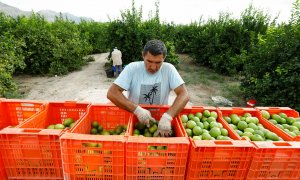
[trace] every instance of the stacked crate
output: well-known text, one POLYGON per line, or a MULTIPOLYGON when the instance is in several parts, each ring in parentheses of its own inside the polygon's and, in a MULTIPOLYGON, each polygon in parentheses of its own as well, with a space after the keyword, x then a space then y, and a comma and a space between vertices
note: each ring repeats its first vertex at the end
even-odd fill
MULTIPOLYGON (((251 162, 252 155, 254 151, 254 146, 249 142, 240 140, 237 134, 233 132, 227 123, 221 117, 221 113, 214 107, 193 107, 195 108, 186 109, 182 110, 178 117, 179 119, 183 115, 202 113, 206 110, 211 112, 214 111, 218 113, 217 122, 221 123, 224 128, 228 131, 228 135, 233 140, 195 140, 190 137, 191 144, 188 161, 187 167, 186 180, 207 179, 245 179, 251 162)), ((181 122, 181 128, 184 128, 182 124, 181 122)), ((186 132, 184 136, 188 136, 186 132)), ((184 133, 186 131, 183 129, 184 133)))
POLYGON ((63 179, 63 175, 60 144, 59 137, 67 130, 50 129, 46 129, 49 124, 62 123, 67 118, 72 118, 75 120, 79 120, 87 113, 87 109, 90 104, 88 103, 72 102, 48 102, 46 108, 14 128, 5 128, 0 131, 1 142, 0 143, 0 148, 8 179, 63 179))
MULTIPOLYGON (((38 113, 45 108, 45 102, 39 101, 26 100, 10 99, 0 99, 0 130, 7 127, 14 127, 25 121, 29 118, 38 113)), ((0 153, 0 179, 5 179, 7 178, 2 158, 2 156, 0 153)), ((0 139, 1 142, 3 140, 1 139, 0 139)))
POLYGON ((126 125, 128 126, 131 115, 131 113, 112 105, 102 104, 95 104, 90 107, 88 113, 71 131, 66 133, 60 138, 61 144, 62 160, 64 172, 64 179, 86 179, 101 180, 103 179, 120 180, 125 178, 125 171, 124 167, 125 163, 125 142, 126 140, 125 135, 110 135, 90 134, 92 121, 97 121, 106 130, 113 130, 119 125, 126 125))
MULTIPOLYGON (((185 176, 186 166, 190 144, 188 139, 181 130, 178 118, 174 118, 172 121, 172 125, 175 131, 175 137, 153 137, 133 136, 134 125, 136 124, 138 120, 136 116, 133 116, 132 120, 129 127, 129 135, 126 144, 126 166, 125 164, 126 172, 126 180, 137 179, 165 179, 182 180, 185 176), (154 147, 161 147, 159 148, 152 148, 154 147)), ((154 118, 159 121, 163 113, 165 113, 169 108, 165 106, 142 106, 149 110, 154 118)))

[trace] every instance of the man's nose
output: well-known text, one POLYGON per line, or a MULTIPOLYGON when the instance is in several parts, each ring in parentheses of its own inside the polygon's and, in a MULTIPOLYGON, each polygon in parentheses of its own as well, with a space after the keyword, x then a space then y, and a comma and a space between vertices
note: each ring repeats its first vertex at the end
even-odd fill
POLYGON ((155 70, 156 68, 155 64, 151 63, 153 64, 150 64, 150 66, 151 70, 155 70))

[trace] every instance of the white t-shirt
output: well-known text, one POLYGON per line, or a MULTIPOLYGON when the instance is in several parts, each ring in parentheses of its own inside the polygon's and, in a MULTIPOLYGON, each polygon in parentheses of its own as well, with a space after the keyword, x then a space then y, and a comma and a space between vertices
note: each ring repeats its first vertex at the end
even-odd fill
POLYGON ((137 62, 133 62, 127 65, 125 68, 114 82, 114 83, 122 88, 128 92, 128 99, 136 104, 156 104, 158 105, 163 104, 167 105, 169 97, 170 91, 175 89, 184 83, 182 79, 176 69, 172 64, 164 62, 159 70, 155 74, 151 74, 147 71, 143 61, 139 61, 137 62))
POLYGON ((122 54, 120 50, 116 49, 114 49, 112 53, 112 56, 111 57, 113 62, 113 66, 118 65, 122 65, 122 54))

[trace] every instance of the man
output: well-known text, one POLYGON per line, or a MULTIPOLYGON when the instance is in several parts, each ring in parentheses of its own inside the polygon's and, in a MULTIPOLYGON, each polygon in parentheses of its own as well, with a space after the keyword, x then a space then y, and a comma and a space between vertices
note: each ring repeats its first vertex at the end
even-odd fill
POLYGON ((156 133, 162 136, 166 136, 170 135, 171 129, 171 121, 185 106, 189 100, 189 96, 183 80, 173 65, 165 62, 164 61, 167 54, 167 50, 163 42, 159 40, 150 40, 145 45, 142 53, 143 61, 133 62, 126 66, 122 73, 114 82, 109 89, 106 97, 119 107, 128 111, 133 112, 141 123, 148 125, 150 120, 153 121, 154 119, 149 111, 139 106, 139 104, 168 104, 168 100, 170 91, 174 90, 177 96, 173 103, 170 107, 167 112, 162 115, 158 125, 158 129, 156 133), (128 99, 121 93, 125 90, 128 91, 128 99))
POLYGON ((122 70, 122 55, 121 51, 116 48, 118 47, 115 47, 112 53, 111 57, 113 62, 113 66, 115 67, 115 76, 118 77, 122 70))

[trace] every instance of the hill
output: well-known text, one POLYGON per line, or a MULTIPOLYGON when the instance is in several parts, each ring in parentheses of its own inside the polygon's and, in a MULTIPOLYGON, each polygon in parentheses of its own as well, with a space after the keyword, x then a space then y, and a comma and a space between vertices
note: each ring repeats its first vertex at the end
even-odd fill
MULTIPOLYGON (((14 17, 21 16, 31 16, 29 15, 33 12, 29 11, 24 11, 12 6, 10 6, 1 2, 0 3, 0 12, 2 12, 7 15, 14 17)), ((40 10, 42 11, 34 12, 44 16, 47 21, 52 22, 55 20, 55 17, 61 15, 59 14, 61 13, 50 10, 40 10)), ((81 19, 89 21, 92 21, 93 19, 86 17, 79 17, 69 13, 62 13, 62 17, 67 18, 77 23, 78 23, 82 20, 81 19)))

